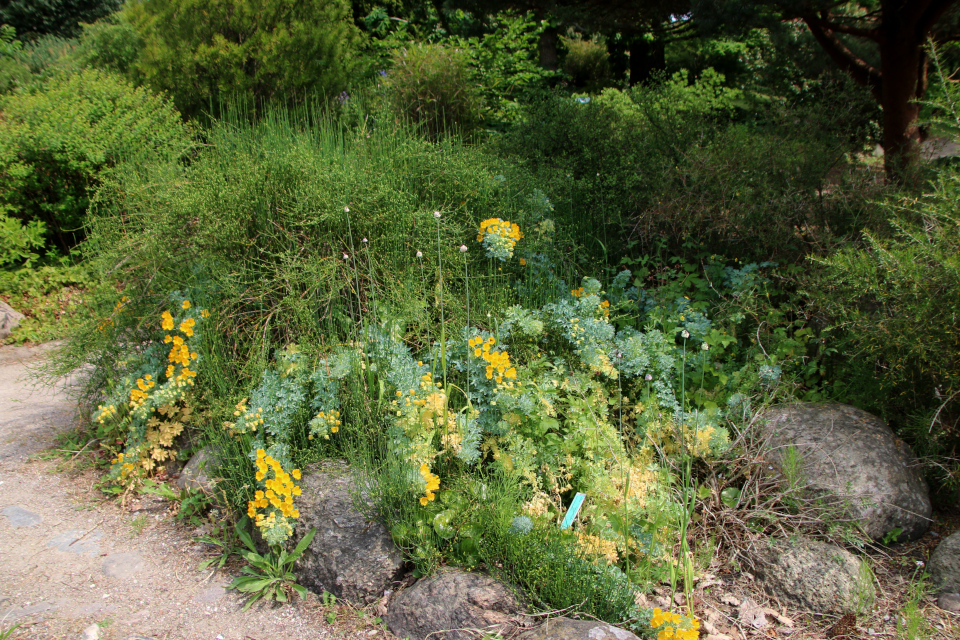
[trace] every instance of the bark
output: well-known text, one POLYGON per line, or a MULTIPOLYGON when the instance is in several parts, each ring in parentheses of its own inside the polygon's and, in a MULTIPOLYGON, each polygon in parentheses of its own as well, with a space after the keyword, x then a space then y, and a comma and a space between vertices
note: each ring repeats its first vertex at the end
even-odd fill
POLYGON ((903 33, 903 29, 891 28, 880 45, 882 82, 880 103, 883 109, 883 141, 885 169, 889 179, 901 182, 907 169, 919 156, 920 131, 917 122, 920 108, 916 100, 922 97, 926 87, 926 59, 923 49, 923 42, 918 40, 913 32, 903 33))
POLYGON ((554 71, 558 70, 559 66, 559 60, 557 48, 557 30, 548 26, 541 34, 539 40, 539 59, 541 67, 554 71))
POLYGON ((630 48, 630 73, 629 84, 632 86, 644 83, 651 79, 655 73, 666 69, 665 52, 665 43, 659 39, 649 41, 641 35, 634 38, 630 48))

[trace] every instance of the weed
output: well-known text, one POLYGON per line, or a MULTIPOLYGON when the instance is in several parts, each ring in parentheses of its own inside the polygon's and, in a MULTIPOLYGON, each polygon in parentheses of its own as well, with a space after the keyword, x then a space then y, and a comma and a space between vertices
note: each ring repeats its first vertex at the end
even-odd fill
POLYGON ((287 553, 286 549, 275 547, 264 556, 259 552, 246 528, 249 524, 249 519, 245 517, 236 524, 236 532, 246 549, 239 552, 248 564, 241 571, 242 575, 232 581, 228 588, 251 594, 243 608, 246 612, 258 599, 275 600, 286 603, 294 592, 302 598, 306 598, 306 588, 296 583, 296 578, 290 570, 294 562, 303 554, 315 535, 316 529, 311 529, 300 541, 291 553, 287 553))
POLYGON ((141 535, 147 526, 148 524, 148 518, 144 513, 134 518, 129 524, 131 531, 131 537, 135 537, 141 535))

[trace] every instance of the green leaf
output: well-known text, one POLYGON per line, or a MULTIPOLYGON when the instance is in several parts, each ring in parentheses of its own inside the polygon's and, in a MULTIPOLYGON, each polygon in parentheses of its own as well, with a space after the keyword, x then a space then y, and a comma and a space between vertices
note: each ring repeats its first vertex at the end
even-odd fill
POLYGON ((316 528, 314 527, 301 539, 289 557, 289 562, 294 562, 300 557, 312 541, 316 533, 316 528))

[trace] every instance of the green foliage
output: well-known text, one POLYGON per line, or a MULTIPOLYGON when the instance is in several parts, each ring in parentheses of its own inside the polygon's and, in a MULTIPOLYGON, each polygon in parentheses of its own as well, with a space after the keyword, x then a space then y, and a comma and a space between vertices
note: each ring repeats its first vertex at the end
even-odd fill
POLYGON ((39 35, 52 35, 64 37, 74 37, 80 33, 80 22, 91 23, 119 9, 122 0, 11 0, 0 6, 0 24, 7 24, 12 26, 20 33, 34 38, 39 35))
POLYGON ((108 169, 124 158, 149 155, 180 155, 190 146, 190 129, 180 121, 178 114, 165 100, 105 72, 87 70, 76 74, 55 74, 32 91, 8 95, 0 99, 5 118, 0 124, 0 204, 6 214, 26 223, 25 235, 38 230, 37 222, 45 224, 48 240, 53 240, 66 254, 83 235, 89 201, 108 169))
POLYGON ((248 102, 257 105, 273 100, 301 102, 307 93, 334 96, 347 89, 355 76, 363 71, 364 61, 358 54, 362 36, 350 19, 350 4, 342 0, 232 0, 225 2, 210 0, 148 0, 141 3, 130 3, 124 9, 125 19, 134 26, 143 42, 136 66, 145 83, 156 90, 169 92, 181 113, 193 117, 204 111, 213 112, 234 101, 248 102))
POLYGON ((13 270, 0 270, 0 298, 26 316, 5 342, 13 344, 38 343, 63 339, 80 324, 89 319, 89 310, 85 304, 85 291, 91 284, 86 269, 81 266, 44 265, 37 267, 25 267, 13 270))
POLYGON ((527 120, 503 136, 499 144, 502 153, 531 169, 545 190, 562 203, 555 212, 560 225, 571 228, 591 252, 604 253, 614 262, 623 256, 631 239, 640 240, 636 248, 649 255, 656 250, 656 239, 665 238, 668 253, 694 260, 697 250, 751 260, 795 261, 809 251, 825 252, 837 238, 857 231, 875 211, 870 202, 879 189, 875 181, 846 167, 843 145, 830 138, 820 138, 815 125, 794 113, 771 108, 755 115, 752 123, 738 123, 748 102, 740 91, 724 87, 723 77, 706 70, 693 84, 685 73, 678 73, 662 85, 621 91, 606 88, 600 96, 571 98, 556 94, 530 106, 527 120))
POLYGON ((119 12, 92 24, 82 24, 83 31, 79 38, 76 50, 72 55, 80 67, 92 67, 116 73, 129 78, 137 85, 141 79, 136 69, 136 63, 142 51, 144 43, 139 33, 129 21, 129 13, 119 12))
POLYGON ((0 25, 0 95, 24 84, 29 77, 29 69, 21 62, 22 42, 16 38, 16 30, 8 25, 0 25))
POLYGON ((444 133, 459 133, 468 134, 479 122, 481 110, 480 97, 474 87, 475 82, 468 66, 468 57, 463 51, 442 45, 426 44, 415 44, 398 51, 394 58, 389 72, 383 81, 389 101, 397 112, 409 122, 417 125, 428 138, 436 140, 444 133))
POLYGON ((305 587, 296 583, 296 577, 291 570, 293 565, 308 547, 316 532, 315 528, 310 530, 299 542, 292 552, 288 553, 285 548, 274 548, 265 555, 260 553, 246 529, 250 521, 244 516, 236 525, 236 534, 247 549, 239 552, 248 564, 241 571, 242 575, 235 578, 228 587, 250 595, 242 610, 248 610, 257 600, 264 599, 270 601, 287 602, 294 593, 305 599, 307 594, 305 587))
POLYGON ((828 269, 821 280, 816 298, 846 328, 850 351, 869 364, 878 386, 872 385, 882 406, 895 415, 926 414, 926 432, 916 430, 921 439, 914 443, 922 453, 944 453, 955 456, 960 439, 956 420, 960 390, 960 336, 957 332, 957 314, 960 309, 960 240, 960 209, 956 208, 960 191, 960 171, 952 168, 944 170, 931 186, 931 191, 919 197, 909 196, 887 203, 893 233, 864 232, 865 247, 849 248, 823 260, 828 269))
POLYGON ((561 37, 560 39, 567 51, 563 61, 563 71, 571 80, 574 86, 590 92, 597 92, 609 83, 611 74, 609 56, 606 45, 602 40, 592 39, 584 39, 578 35, 573 37, 561 37))

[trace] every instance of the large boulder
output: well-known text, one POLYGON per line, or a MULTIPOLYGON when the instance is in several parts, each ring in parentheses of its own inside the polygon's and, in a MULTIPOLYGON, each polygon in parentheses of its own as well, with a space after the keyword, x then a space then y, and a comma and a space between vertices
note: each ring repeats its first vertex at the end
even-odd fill
POLYGON ((936 593, 960 593, 960 531, 949 536, 940 542, 930 557, 927 567, 930 577, 930 582, 936 593))
POLYGON ((545 621, 542 625, 524 632, 518 638, 524 640, 639 640, 638 636, 633 633, 606 623, 592 620, 574 620, 563 616, 545 621))
POLYGON ((842 613, 864 611, 872 606, 875 594, 870 570, 854 555, 835 545, 802 537, 791 540, 769 540, 759 545, 750 558, 758 582, 773 596, 806 611, 842 613))
POLYGON ((19 324, 19 323, 25 316, 21 313, 17 311, 4 302, 0 300, 0 341, 5 340, 19 324))
POLYGON ((296 501, 300 515, 289 543, 292 548, 312 527, 317 529, 314 539, 293 568, 299 584, 317 593, 326 591, 347 602, 362 605, 378 600, 387 588, 399 578, 404 569, 404 561, 384 526, 357 510, 354 503, 354 492, 357 485, 355 478, 344 463, 328 461, 305 469, 300 484, 303 493, 296 501))
POLYGON ((428 636, 432 640, 474 640, 485 635, 491 637, 500 634, 508 638, 521 624, 521 609, 515 597, 507 587, 488 575, 449 570, 418 581, 411 587, 400 592, 393 598, 383 619, 392 633, 398 637, 413 640, 425 640, 428 636))
POLYGON ((861 525, 865 533, 877 541, 896 529, 901 529, 900 540, 915 539, 923 535, 929 527, 932 510, 928 486, 916 468, 912 450, 879 418, 851 406, 837 403, 804 403, 774 407, 762 415, 763 430, 770 437, 771 458, 782 466, 786 463, 799 467, 800 481, 813 491, 833 494, 848 499, 849 516, 861 525))

